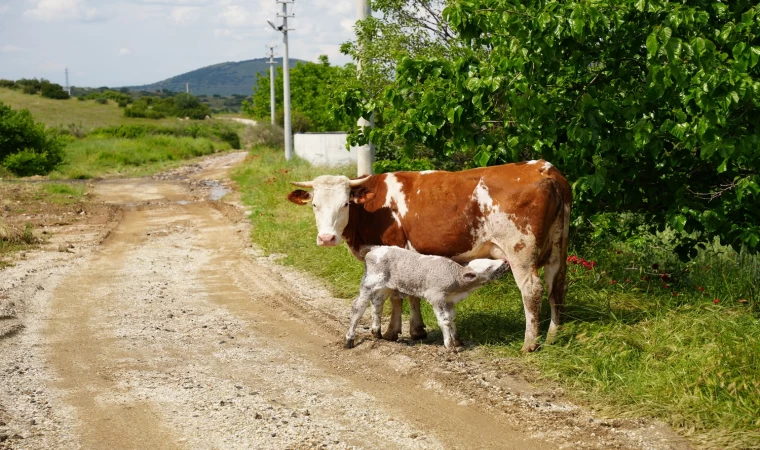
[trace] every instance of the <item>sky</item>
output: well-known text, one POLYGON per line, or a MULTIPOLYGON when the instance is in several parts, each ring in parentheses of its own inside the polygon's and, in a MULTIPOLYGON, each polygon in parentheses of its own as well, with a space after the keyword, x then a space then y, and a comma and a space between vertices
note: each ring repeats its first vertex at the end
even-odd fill
MULTIPOLYGON (((282 19, 275 18, 276 12, 281 12, 282 5, 270 0, 0 0, 0 79, 43 78, 63 85, 65 81, 64 69, 68 67, 70 85, 85 87, 140 85, 155 82, 212 64, 265 57, 268 44, 276 45, 275 54, 282 57, 282 34, 273 31, 266 21, 270 20, 279 26, 282 19)), ((287 8, 296 15, 289 19, 289 56, 315 62, 320 54, 327 54, 332 64, 344 64, 350 60, 339 52, 340 44, 353 38, 353 27, 356 15, 355 0, 297 0, 287 8)))

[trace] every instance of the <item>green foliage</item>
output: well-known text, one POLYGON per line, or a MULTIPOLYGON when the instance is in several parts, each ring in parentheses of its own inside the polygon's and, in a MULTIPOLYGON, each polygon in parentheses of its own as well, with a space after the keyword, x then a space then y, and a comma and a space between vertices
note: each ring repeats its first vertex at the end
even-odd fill
POLYGON ((106 90, 102 91, 96 91, 88 93, 87 95, 78 97, 78 98, 88 100, 93 100, 99 103, 103 104, 107 103, 107 100, 111 100, 117 103, 121 107, 125 107, 133 102, 133 98, 127 93, 111 90, 106 90))
MULTIPOLYGON (((701 1, 684 3, 661 0, 643 2, 638 0, 585 2, 486 0, 453 1, 442 13, 461 46, 454 57, 403 58, 384 97, 373 99, 362 90, 348 91, 342 98, 344 112, 355 119, 375 109, 379 128, 365 135, 360 129, 353 129, 352 143, 372 140, 381 146, 402 139, 409 155, 421 144, 443 159, 460 155, 471 165, 485 165, 542 157, 558 165, 573 183, 576 216, 589 217, 600 212, 635 211, 660 228, 666 225, 688 233, 699 232, 702 240, 717 236, 734 247, 760 248, 760 120, 760 5, 744 0, 726 4, 701 1)), ((693 240, 687 238, 678 250, 684 256, 693 251, 693 240)))
MULTIPOLYGON (((354 66, 348 65, 344 67, 330 66, 327 57, 322 54, 320 63, 300 62, 290 70, 291 100, 291 111, 294 132, 319 131, 344 131, 351 127, 345 120, 337 120, 330 107, 332 100, 349 85, 356 82, 356 74, 354 66)), ((243 101, 243 112, 255 118, 267 121, 270 117, 270 77, 258 75, 253 91, 252 101, 243 101)), ((283 79, 282 70, 279 66, 275 79, 275 96, 276 120, 282 125, 283 93, 283 79)))
POLYGON ((232 149, 241 149, 241 144, 240 137, 233 124, 218 122, 210 123, 195 123, 170 126, 143 125, 133 124, 99 128, 92 131, 89 135, 104 137, 112 137, 132 139, 141 138, 147 136, 163 135, 167 136, 201 138, 207 138, 227 143, 232 149))
POLYGON ((47 130, 43 124, 35 123, 28 110, 14 110, 0 102, 0 164, 15 174, 21 176, 25 176, 49 173, 63 158, 62 142, 56 134, 47 130))
POLYGON ((374 163, 373 168, 374 173, 383 173, 401 171, 418 171, 431 170, 436 168, 432 161, 428 159, 412 159, 404 158, 399 160, 379 160, 374 163))
POLYGON ((211 113, 209 107, 201 102, 195 97, 187 93, 181 93, 174 96, 162 98, 150 97, 142 97, 129 106, 123 109, 125 117, 138 117, 154 119, 158 119, 166 117, 176 117, 183 118, 188 117, 191 119, 201 120, 211 113))
POLYGON ((6 79, 0 79, 0 88, 6 88, 13 89, 17 88, 15 81, 6 79))
POLYGON ((46 80, 42 80, 41 83, 40 92, 43 97, 54 99, 69 99, 70 97, 68 93, 64 91, 62 86, 58 84, 50 82, 46 80))
POLYGON ((260 122, 255 126, 246 127, 245 136, 245 140, 253 148, 265 147, 272 149, 284 149, 284 132, 282 127, 266 122, 260 122))

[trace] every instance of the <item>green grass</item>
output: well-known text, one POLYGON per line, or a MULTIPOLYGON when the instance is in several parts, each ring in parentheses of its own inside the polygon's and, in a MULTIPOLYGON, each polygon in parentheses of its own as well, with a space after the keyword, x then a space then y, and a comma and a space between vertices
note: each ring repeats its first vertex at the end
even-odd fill
POLYGON ((185 160, 214 153, 215 151, 229 150, 230 145, 205 138, 195 138, 167 136, 145 136, 136 139, 90 137, 80 140, 75 140, 66 147, 66 157, 62 165, 50 175, 51 179, 69 178, 74 179, 84 179, 96 177, 142 176, 180 165, 185 160))
POLYGON ((126 118, 123 114, 123 109, 118 107, 116 103, 111 101, 106 104, 99 104, 93 101, 80 101, 74 98, 66 100, 57 100, 45 98, 38 95, 30 95, 24 94, 20 91, 0 87, 0 101, 16 109, 26 108, 31 112, 35 120, 41 122, 50 127, 59 127, 66 128, 70 126, 79 127, 86 131, 101 127, 131 124, 173 125, 179 121, 175 118, 157 120, 138 118, 126 118))
MULTIPOLYGON (((544 376, 558 381, 578 401, 587 403, 611 414, 654 417, 670 424, 700 447, 734 449, 760 447, 760 257, 713 244, 690 263, 681 263, 669 249, 667 236, 650 236, 646 241, 628 245, 597 240, 595 246, 571 251, 597 264, 589 270, 580 264, 569 264, 569 288, 563 325, 556 342, 518 361, 537 367, 544 376)), ((298 160, 287 165, 279 152, 258 148, 234 176, 244 194, 243 201, 252 208, 253 239, 268 252, 287 254, 281 261, 326 279, 336 295, 349 299, 356 295, 363 268, 343 246, 332 249, 318 248, 315 243, 316 229, 311 208, 297 206, 287 201, 291 181, 311 179, 318 174, 350 172, 313 168, 298 160)), ((459 332, 464 339, 473 341, 493 354, 518 358, 525 326, 520 293, 510 276, 485 286, 457 306, 459 332)), ((433 313, 425 303, 422 312, 428 328, 437 329, 433 313)), ((544 300, 542 327, 544 334, 548 325, 548 303, 544 300)))

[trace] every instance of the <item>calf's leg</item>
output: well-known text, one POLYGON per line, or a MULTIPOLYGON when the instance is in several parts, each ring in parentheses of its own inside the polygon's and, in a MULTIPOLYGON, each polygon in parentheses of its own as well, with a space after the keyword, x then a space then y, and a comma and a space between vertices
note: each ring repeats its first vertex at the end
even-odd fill
POLYGON ((370 301, 370 297, 363 292, 352 302, 352 310, 350 323, 345 339, 344 348, 350 349, 354 347, 355 330, 359 321, 363 315, 370 301))
POLYGON ((386 331, 381 338, 391 341, 396 341, 401 331, 402 325, 401 327, 402 298, 395 290, 390 296, 392 306, 390 322, 386 331))
POLYGON ((420 298, 411 296, 407 297, 410 307, 410 335, 412 340, 421 340, 427 338, 427 332, 421 315, 420 302, 420 298))
POLYGON ((444 341, 444 346, 451 351, 456 351, 455 338, 452 337, 452 326, 453 322, 452 317, 452 312, 454 309, 452 305, 448 305, 445 301, 430 301, 437 319, 438 324, 442 332, 444 341))

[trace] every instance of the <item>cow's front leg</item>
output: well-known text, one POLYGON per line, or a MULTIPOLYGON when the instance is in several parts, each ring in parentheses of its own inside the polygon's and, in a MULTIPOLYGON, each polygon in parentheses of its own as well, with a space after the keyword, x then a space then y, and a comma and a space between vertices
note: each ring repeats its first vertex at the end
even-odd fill
POLYGON ((399 292, 393 292, 390 297, 392 307, 389 325, 386 331, 382 336, 385 339, 391 341, 396 341, 401 331, 401 321, 402 299, 398 293, 399 292))
POLYGON ((410 307, 410 335, 413 340, 421 340, 427 338, 427 332, 421 315, 420 302, 420 297, 407 297, 410 307))

